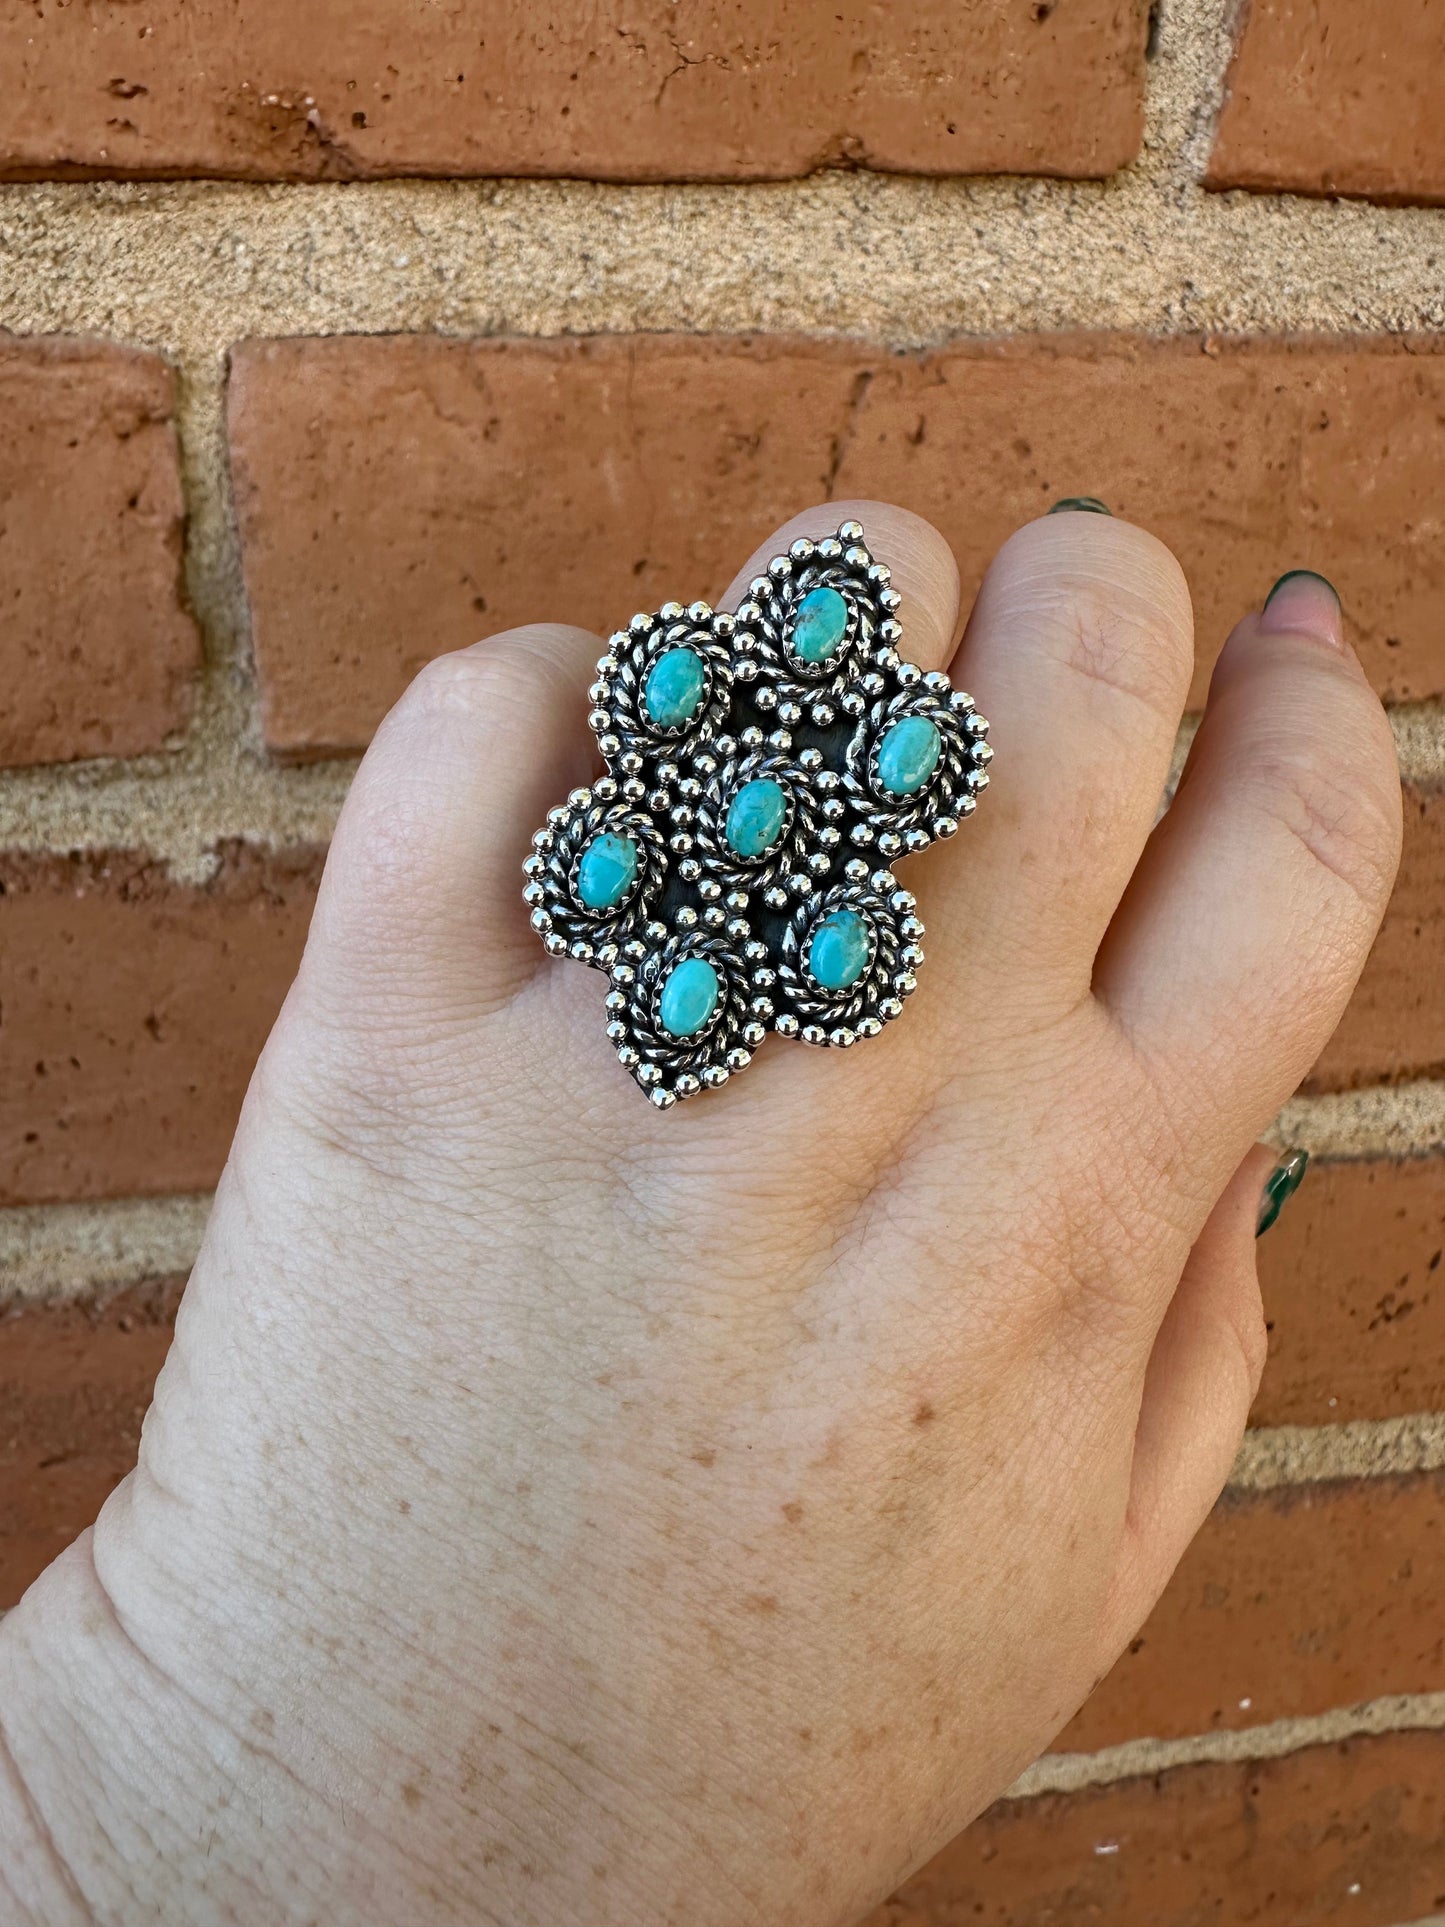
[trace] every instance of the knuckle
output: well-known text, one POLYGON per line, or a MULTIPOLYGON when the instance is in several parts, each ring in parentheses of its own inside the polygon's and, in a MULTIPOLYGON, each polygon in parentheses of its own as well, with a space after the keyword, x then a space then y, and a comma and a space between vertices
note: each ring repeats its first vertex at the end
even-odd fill
POLYGON ((1337 738, 1291 745, 1277 740, 1254 764, 1252 778, 1255 805, 1269 814, 1307 854, 1317 871, 1344 889, 1373 920, 1381 913, 1392 889, 1399 858, 1401 834, 1401 797, 1392 768, 1383 782, 1368 768, 1342 766, 1337 738))
POLYGON ((551 713, 580 696, 587 666, 601 646, 597 638, 561 625, 536 624, 504 632, 480 644, 432 658, 418 672, 392 712, 387 726, 437 728, 454 719, 468 727, 502 728, 529 715, 551 713))
POLYGON ((426 719, 457 712, 469 715, 507 701, 510 693, 521 685, 520 667, 515 652, 490 646, 445 654, 429 660, 416 675, 397 706, 397 713, 405 720, 426 719))
POLYGON ((1067 585, 1069 630, 1064 664, 1076 677, 1122 696, 1172 727, 1177 724, 1188 683, 1188 664, 1193 658, 1178 647, 1167 629, 1151 619, 1150 612, 1128 604, 1105 584, 1079 579, 1067 585))
POLYGON ((1111 518, 1081 515, 1046 518, 1019 532, 1012 563, 1020 569, 1019 589, 1030 605, 1029 618, 1046 626, 1061 667, 1086 682, 1118 695, 1176 726, 1189 687, 1194 661, 1192 612, 1187 586, 1177 560, 1165 546, 1147 532, 1111 518))

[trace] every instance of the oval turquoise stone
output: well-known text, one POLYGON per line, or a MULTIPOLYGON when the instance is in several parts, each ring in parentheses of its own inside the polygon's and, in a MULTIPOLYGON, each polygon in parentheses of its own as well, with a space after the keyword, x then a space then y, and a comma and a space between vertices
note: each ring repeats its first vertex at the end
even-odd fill
POLYGON ((787 796, 782 786, 772 779, 758 778, 742 785, 733 798, 727 813, 725 828, 726 840, 735 853, 745 858, 759 857, 776 842, 787 816, 787 796))
POLYGON ((814 930, 809 947, 808 966, 813 977, 825 989, 837 991, 849 988, 861 977, 868 964, 870 948, 868 924, 858 912, 841 908, 823 919, 814 930))
POLYGON ((932 774, 938 762, 941 749, 941 737, 937 726, 925 716, 907 716, 894 723, 886 732, 879 747, 877 759, 879 777, 884 787, 893 795, 908 795, 918 790, 932 774))
POLYGON ((603 832, 595 836, 584 849, 579 865, 577 888, 582 903, 591 910, 607 910, 621 902, 631 888, 637 875, 639 855, 637 846, 630 838, 611 832, 603 832))
POLYGON ((703 957, 684 958, 673 968, 663 986, 659 1004, 659 1017, 664 1028, 675 1037, 689 1036, 703 1027, 714 1012, 720 995, 720 982, 714 967, 703 957))
POLYGON ((791 639, 792 652, 801 660, 811 663, 820 663, 832 656, 846 633, 849 616, 848 604, 839 591, 830 587, 818 587, 807 593, 797 605, 791 639))
POLYGON ((661 728, 678 728, 691 720, 702 698, 705 682, 704 666, 699 656, 684 645, 665 650, 653 662, 644 683, 644 704, 651 720, 661 728))

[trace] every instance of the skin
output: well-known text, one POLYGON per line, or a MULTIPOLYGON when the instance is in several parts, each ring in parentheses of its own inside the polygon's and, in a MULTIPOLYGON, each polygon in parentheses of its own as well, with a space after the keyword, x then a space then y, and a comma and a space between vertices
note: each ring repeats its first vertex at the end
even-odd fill
POLYGON ((664 1114, 644 1103, 602 1037, 602 978, 543 956, 521 905, 520 861, 547 808, 593 771, 585 698, 601 639, 555 626, 515 631, 425 669, 380 730, 342 813, 302 969, 258 1067, 132 1475, 0 1630, 0 1915, 11 1921, 261 1921, 842 1923, 856 1918, 981 1810, 1044 1747, 1135 1632, 1226 1479, 1265 1356, 1253 1229, 1272 1155, 1255 1140, 1326 1041, 1362 968, 1397 866, 1401 806, 1390 730, 1351 653, 1328 585, 1297 577, 1230 636, 1177 801, 1153 828, 1194 658, 1189 598, 1176 560, 1147 533, 1097 513, 1061 513, 1023 527, 994 561, 956 657, 957 569, 935 530, 886 504, 815 508, 760 544, 730 593, 791 540, 856 516, 902 592, 907 654, 970 689, 993 724, 993 784, 958 839, 904 866, 929 930, 919 991, 902 1022, 848 1054, 770 1043, 744 1078, 664 1114))

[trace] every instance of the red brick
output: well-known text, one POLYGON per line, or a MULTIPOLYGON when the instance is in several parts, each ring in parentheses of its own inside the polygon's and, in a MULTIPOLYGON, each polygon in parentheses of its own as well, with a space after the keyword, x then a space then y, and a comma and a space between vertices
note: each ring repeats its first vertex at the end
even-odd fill
POLYGON ((411 338, 250 342, 233 353, 230 404, 233 468, 268 743, 293 756, 360 745, 424 660, 495 630, 542 617, 605 626, 679 592, 705 594, 791 508, 824 492, 837 427, 846 417, 859 372, 854 354, 631 339, 576 342, 464 342, 411 338))
POLYGON ((1389 4, 1362 5, 1359 0, 1250 0, 1229 75, 1206 185, 1337 195, 1361 195, 1385 202, 1445 202, 1445 15, 1437 0, 1389 0, 1389 4))
POLYGON ((133 1287, 91 1304, 13 1304, 0 1310, 0 1610, 12 1606, 39 1572, 93 1520, 108 1494, 135 1463, 142 1419, 170 1340, 183 1280, 170 1279, 133 1287))
POLYGON ((172 883, 158 866, 126 853, 68 858, 0 856, 0 1204, 203 1190, 218 1178, 251 1070, 299 961, 321 859, 314 851, 269 857, 232 849, 204 888, 172 883))
POLYGON ((1445 1072, 1445 844, 1445 789, 1407 785, 1405 799, 1405 841, 1399 879, 1378 938, 1344 1019, 1318 1062, 1308 1088, 1332 1089, 1445 1072))
POLYGON ((1445 1590, 1445 1475, 1428 1474, 1226 1494, 1198 1535, 1138 1638, 1055 1742, 1056 1751, 1089 1751, 1135 1737, 1172 1738, 1314 1714, 1381 1696, 1445 1690, 1445 1625, 1438 1605, 1445 1590))
POLYGON ((1385 697, 1401 700, 1445 692, 1445 559, 1428 513, 1445 459, 1445 354, 1427 341, 1214 342, 1095 336, 962 344, 918 356, 801 338, 598 337, 579 341, 454 341, 420 336, 245 343, 234 355, 230 408, 234 466, 268 742, 287 756, 359 746, 423 659, 520 620, 556 617, 604 630, 671 595, 717 594, 748 550, 799 505, 830 495, 883 495, 932 516, 956 547, 970 598, 991 555, 1011 530, 1064 494, 1092 492, 1161 535, 1184 561, 1199 612, 1198 700, 1226 630, 1287 566, 1317 566, 1339 585, 1367 669, 1385 697))
POLYGON ((1134 156, 1141 132, 1146 0, 1075 0, 1058 7, 1031 0, 930 0, 902 9, 856 0, 727 0, 679 11, 674 0, 555 7, 541 12, 525 0, 478 0, 421 8, 401 0, 361 0, 343 10, 264 0, 132 0, 126 7, 58 4, 10 8, 0 27, 0 70, 8 76, 0 122, 0 172, 13 178, 78 174, 191 175, 340 180, 401 174, 572 175, 621 180, 787 177, 840 161, 900 171, 1108 174, 1134 156))
POLYGON ((189 718, 200 643, 181 590, 183 510, 174 422, 174 375, 161 357, 110 344, 43 338, 0 337, 0 653, 0 764, 30 764, 159 749, 189 718))
POLYGON ((1194 1764, 1081 1792, 998 1803, 871 1915, 863 1927, 1391 1927, 1445 1910, 1445 1734, 1419 1730, 1309 1748, 1269 1761, 1194 1764))
POLYGON ((1312 1165, 1305 1186, 1258 1249, 1269 1332, 1269 1361, 1252 1417, 1255 1425, 1326 1424, 1445 1408, 1445 1154, 1396 1161, 1387 1159, 1312 1165))

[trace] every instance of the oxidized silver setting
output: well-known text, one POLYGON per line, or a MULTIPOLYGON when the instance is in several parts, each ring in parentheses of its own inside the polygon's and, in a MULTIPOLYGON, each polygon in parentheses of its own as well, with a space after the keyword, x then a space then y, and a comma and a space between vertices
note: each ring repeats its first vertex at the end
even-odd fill
POLYGON ((699 601, 638 615, 611 639, 590 695, 590 719, 607 772, 551 811, 524 866, 530 918, 549 954, 582 962, 608 974, 607 1033, 621 1061, 653 1103, 663 1108, 744 1070, 769 1031, 813 1044, 844 1048, 879 1033, 916 987, 923 931, 912 895, 898 885, 890 864, 954 833, 988 782, 987 724, 968 695, 900 658, 899 597, 854 521, 822 541, 801 538, 754 580, 734 617, 699 601), (702 693, 687 723, 660 728, 643 700, 649 671, 661 654, 683 646, 702 663, 702 693), (889 728, 917 715, 937 729, 937 761, 917 789, 896 795, 883 782, 878 757, 889 728), (785 797, 782 829, 759 856, 743 856, 727 840, 728 810, 739 789, 758 778, 775 782, 785 797), (866 926, 866 961, 843 989, 820 983, 809 965, 818 925, 843 910, 866 926), (619 900, 599 910, 583 903, 578 877, 585 850, 605 832, 632 842, 636 872, 619 900), (662 995, 673 971, 690 957, 705 960, 716 980, 716 1001, 698 1029, 677 1036, 663 1022, 662 995), (845 633, 825 661, 807 661, 792 648, 793 623, 803 598, 819 587, 834 590, 848 609, 845 633))

